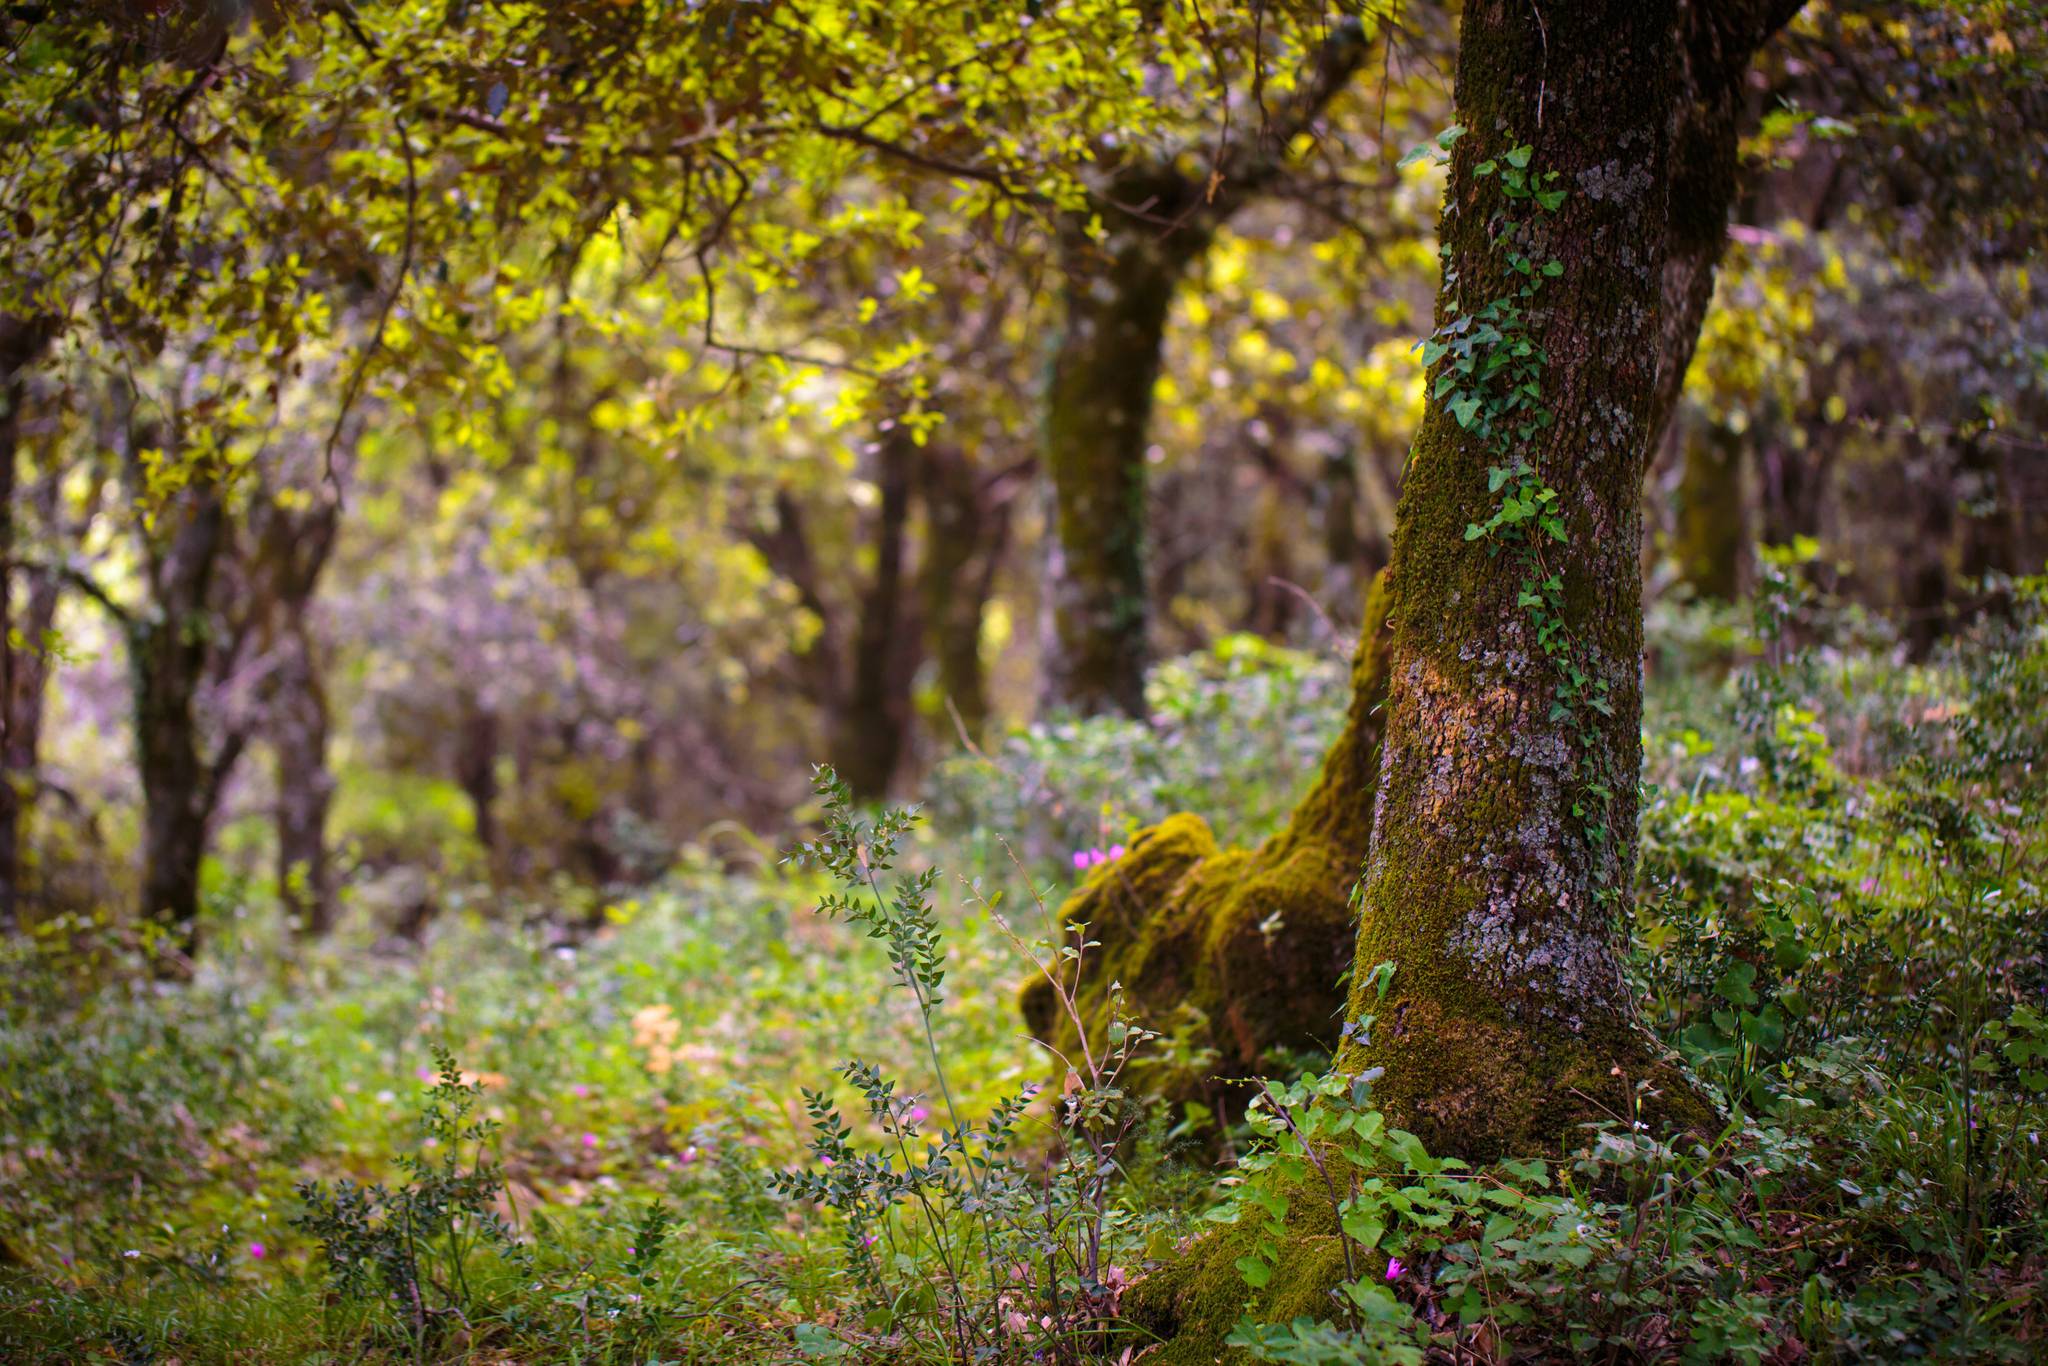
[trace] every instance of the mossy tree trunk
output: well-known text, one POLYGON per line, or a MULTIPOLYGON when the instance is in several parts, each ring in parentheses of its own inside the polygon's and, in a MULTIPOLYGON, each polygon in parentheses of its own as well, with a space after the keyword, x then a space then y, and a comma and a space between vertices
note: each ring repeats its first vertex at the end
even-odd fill
POLYGON ((1681 441, 1681 466, 1673 550, 1681 578, 1699 598, 1724 602, 1734 601, 1740 590, 1743 558, 1748 546, 1748 529, 1742 477, 1742 438, 1726 425, 1697 414, 1686 422, 1681 441))
POLYGON ((1367 43, 1357 21, 1346 20, 1313 55, 1295 97, 1251 136, 1238 138, 1216 156, 1204 149, 1201 174, 1184 174, 1170 157, 1119 168, 1086 211, 1062 226, 1063 320, 1045 401, 1044 456, 1052 491, 1044 702, 1086 713, 1142 713, 1149 594, 1145 553, 1146 457, 1153 394, 1173 295, 1217 227, 1283 175, 1294 140, 1308 130, 1365 59, 1367 43), (1090 232, 1097 218, 1109 229, 1101 241, 1090 232))
MULTIPOLYGON (((1053 532, 1048 570, 1050 627, 1045 678, 1046 701, 1085 713, 1142 713, 1147 621, 1145 453, 1168 313, 1186 264, 1207 244, 1204 229, 1186 225, 1164 238, 1159 227, 1136 225, 1099 246, 1076 226, 1066 235, 1065 317, 1046 399, 1045 462, 1051 483, 1053 532)), ((1167 216, 1181 211, 1189 187, 1170 176, 1167 216)))
MULTIPOLYGON (((1121 986, 1127 1009, 1150 1029, 1182 1035, 1184 1042, 1213 1056, 1198 1072, 1151 1070, 1143 1083, 1160 1093, 1232 1111, 1244 1097, 1217 1090, 1210 1076, 1243 1078, 1267 1070, 1276 1051, 1334 1050, 1340 1039, 1339 983, 1353 950, 1356 931, 1348 897, 1368 847, 1387 680, 1387 600, 1381 577, 1365 593, 1364 625, 1353 660, 1350 706, 1342 729, 1310 787, 1281 829, 1255 849, 1220 848, 1202 817, 1182 812, 1140 833, 1125 856, 1098 868, 1060 910, 1063 923, 1088 926, 1087 938, 1099 944, 1083 960, 1077 991, 1083 1019, 1101 1021, 1112 982, 1121 986)), ((1078 1045, 1073 1027, 1046 980, 1033 979, 1022 992, 1022 1013, 1034 1035, 1070 1055, 1078 1045)))
POLYGON ((1354 993, 1382 961, 1396 970, 1371 1036, 1347 1043, 1343 1067, 1382 1066, 1381 1104, 1434 1147, 1480 1156, 1550 1144, 1591 1112, 1628 1113, 1632 1083, 1662 1069, 1623 984, 1620 936, 1635 860, 1641 669, 1640 488, 1657 386, 1668 180, 1667 131, 1674 91, 1674 5, 1613 0, 1536 14, 1525 6, 1478 2, 1465 10, 1456 91, 1461 124, 1440 231, 1447 262, 1437 321, 1447 327, 1516 287, 1496 238, 1504 215, 1525 219, 1515 248, 1559 265, 1529 312, 1529 333, 1545 357, 1542 399, 1556 420, 1515 449, 1558 494, 1566 540, 1546 546, 1544 568, 1560 579, 1573 662, 1606 697, 1607 713, 1565 699, 1519 588, 1524 575, 1512 549, 1496 557, 1465 531, 1493 514, 1487 467, 1500 459, 1437 398, 1428 405, 1401 495, 1390 568, 1389 694, 1373 840, 1362 882, 1354 993), (1526 141, 1537 173, 1558 172, 1564 201, 1548 216, 1519 213, 1475 167, 1526 141))

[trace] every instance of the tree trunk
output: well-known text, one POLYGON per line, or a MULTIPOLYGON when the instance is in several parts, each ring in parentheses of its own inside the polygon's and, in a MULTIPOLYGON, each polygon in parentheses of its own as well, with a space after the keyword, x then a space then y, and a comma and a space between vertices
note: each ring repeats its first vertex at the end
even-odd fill
MULTIPOLYGON (((1151 1029, 1181 1034, 1194 1051, 1209 1050, 1213 1060, 1189 1071, 1149 1067, 1143 1084, 1176 1100, 1201 1100, 1223 1115, 1240 1108, 1244 1096, 1218 1091, 1214 1076, 1241 1078, 1267 1070, 1275 1054, 1335 1049, 1340 1037, 1338 983, 1356 938, 1349 896, 1370 841, 1387 679, 1387 600, 1381 576, 1364 595, 1364 627, 1355 650, 1348 715, 1316 778, 1283 827, 1255 849, 1219 848, 1205 820, 1182 812, 1138 834, 1126 855, 1097 869, 1059 911, 1063 925, 1082 926, 1099 946, 1086 954, 1075 986, 1084 1019, 1103 1022, 1112 982, 1123 992, 1124 1007, 1151 1029)), ((1046 980, 1028 982, 1019 1004, 1033 1034, 1070 1056, 1078 1046, 1073 1026, 1046 980)))
POLYGON ((973 463, 956 446, 928 446, 920 475, 926 530, 918 577, 927 645, 936 666, 939 692, 969 743, 983 740, 990 708, 982 646, 983 619, 1008 537, 1009 506, 994 501, 973 463))
POLYGON ((876 801, 887 795, 903 756, 910 722, 912 677, 917 659, 918 633, 907 609, 906 566, 908 523, 919 451, 906 427, 899 423, 884 433, 878 451, 879 513, 876 530, 876 567, 860 598, 850 666, 851 679, 833 718, 833 732, 828 749, 834 766, 858 799, 876 801))
POLYGON ((145 806, 142 916, 170 932, 172 947, 188 961, 196 946, 200 877, 207 832, 221 786, 239 751, 239 736, 224 741, 220 752, 209 761, 202 744, 195 704, 206 673, 212 627, 209 615, 210 590, 227 534, 223 495, 217 484, 202 476, 196 479, 158 519, 173 522, 166 550, 151 559, 151 610, 128 620, 128 645, 133 682, 138 766, 145 806))
POLYGON ((473 694, 463 696, 454 763, 456 782, 471 803, 474 835, 484 855, 488 875, 495 882, 500 864, 496 812, 498 790, 496 765, 500 746, 497 714, 473 694))
POLYGON ((1749 541, 1742 478, 1741 437, 1726 426, 1702 417, 1689 421, 1683 433, 1681 479, 1678 487, 1674 552, 1681 578, 1699 598, 1723 602, 1735 601, 1740 591, 1741 565, 1749 541))
POLYGON ((1142 714, 1148 610, 1145 564, 1145 460, 1152 400, 1172 298, 1190 263, 1205 250, 1216 227, 1283 175, 1295 144, 1364 62, 1368 45, 1362 25, 1348 18, 1332 27, 1303 72, 1293 98, 1253 133, 1225 141, 1200 180, 1180 174, 1172 157, 1125 166, 1090 212, 1067 221, 1060 242, 1065 265, 1064 318, 1046 401, 1044 452, 1053 493, 1044 702, 1088 713, 1142 714), (1098 243, 1087 230, 1097 210, 1112 232, 1098 243))
MULTIPOLYGON (((49 662, 43 643, 54 625, 62 587, 56 574, 40 567, 27 571, 27 593, 21 614, 6 625, 18 630, 28 649, 7 652, 5 693, 0 702, 6 709, 0 728, 4 730, 4 744, 0 744, 0 770, 5 774, 5 790, 0 792, 0 879, 4 879, 5 909, 0 911, 0 929, 22 924, 22 900, 28 878, 20 847, 22 824, 31 813, 42 786, 40 744, 49 662)), ((56 469, 45 470, 37 490, 36 505, 42 527, 55 528, 59 512, 59 478, 56 469)))
MULTIPOLYGON (((20 825, 34 779, 35 739, 22 731, 25 717, 21 704, 33 696, 38 729, 42 686, 41 635, 48 622, 36 626, 33 601, 25 622, 17 623, 12 606, 18 545, 16 507, 22 410, 27 398, 27 372, 51 339, 47 320, 0 317, 0 932, 12 931, 20 925, 20 825), (29 649, 18 652, 14 643, 18 629, 29 649)), ((45 615, 54 608, 54 583, 42 574, 43 591, 49 594, 45 615)))
POLYGON ((1727 220, 1738 190, 1744 78, 1755 53, 1797 13, 1804 0, 1678 0, 1674 98, 1669 129, 1667 244, 1661 279, 1656 382, 1648 423, 1648 450, 1657 451, 1676 409, 1704 317, 1713 297, 1715 274, 1725 248, 1727 220))
MULTIPOLYGON (((276 829, 278 893, 289 918, 304 933, 323 936, 333 924, 333 876, 325 830, 335 784, 326 760, 330 721, 327 699, 310 634, 303 619, 289 621, 277 648, 282 652, 273 667, 268 723, 275 768, 274 824, 276 829)), ((285 609, 302 613, 303 604, 285 609)))
MULTIPOLYGON (((1369 1010, 1368 981, 1377 963, 1396 965, 1375 1029, 1348 1044, 1341 1066, 1386 1068, 1376 1093, 1384 1109, 1435 1147, 1480 1157, 1552 1143, 1592 1112, 1630 1113, 1634 1082, 1668 1073, 1635 1018, 1619 963, 1635 858, 1641 669, 1640 487, 1656 396, 1668 178, 1666 131, 1674 92, 1672 4, 1616 0, 1550 11, 1547 33, 1526 6, 1478 3, 1465 12, 1456 94, 1462 125, 1439 235, 1447 249, 1438 336, 1456 337, 1494 301, 1515 298, 1524 278, 1508 268, 1517 251, 1556 272, 1529 303, 1525 325, 1541 360, 1541 403, 1552 417, 1530 435, 1514 430, 1529 414, 1508 411, 1500 440, 1481 436, 1506 387, 1475 384, 1430 400, 1402 494, 1390 569, 1390 687, 1373 845, 1363 877, 1352 1018, 1369 1010), (1468 529, 1495 517, 1488 469, 1520 460, 1555 493, 1559 538, 1532 524, 1475 540, 1468 529), (1531 167, 1565 193, 1550 215, 1502 197, 1498 172, 1511 147, 1533 143, 1531 167), (1454 409, 1461 393, 1483 401, 1469 429, 1454 409)), ((1674 1083, 1671 1109, 1697 1117, 1698 1101, 1674 1083)))
POLYGON ((1145 456, 1152 400, 1173 293, 1189 261, 1206 244, 1206 232, 1187 226, 1162 241, 1159 228, 1127 232, 1103 249, 1076 233, 1066 243, 1065 317, 1046 402, 1045 459, 1053 490, 1053 532, 1048 570, 1050 629, 1046 656, 1045 702, 1089 714, 1109 711, 1142 714, 1148 612, 1145 561, 1145 456))
POLYGON ((0 354, 0 406, 0 518, 0 709, 0 751, 5 751, 0 760, 0 933, 11 932, 20 925, 20 828, 27 792, 27 775, 17 773, 13 760, 17 742, 13 702, 16 695, 16 676, 25 661, 14 645, 16 626, 12 609, 16 548, 17 448, 25 383, 13 355, 0 354))
POLYGON ((1964 514, 1960 570, 1977 611, 2004 614, 2011 610, 2013 597, 2009 578, 2019 569, 2017 523, 2003 462, 1986 437, 1974 435, 1962 438, 1958 455, 1960 492, 1964 514))

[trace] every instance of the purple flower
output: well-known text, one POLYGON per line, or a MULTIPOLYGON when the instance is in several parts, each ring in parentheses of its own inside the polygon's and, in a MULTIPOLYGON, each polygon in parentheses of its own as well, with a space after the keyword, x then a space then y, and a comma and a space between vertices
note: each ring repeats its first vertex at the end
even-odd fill
POLYGON ((597 1135, 587 1132, 582 1135, 581 1141, 584 1149, 594 1149, 599 1146, 600 1141, 597 1135))
POLYGON ((1090 855, 1092 851, 1084 850, 1075 850, 1072 856, 1073 867, 1077 870, 1085 870, 1091 863, 1090 855))
POLYGON ((587 1099, 591 1093, 589 1087, 582 1083, 576 1083, 570 1089, 572 1094, 579 1099, 587 1099))
POLYGON ((266 1256, 266 1247, 260 1242, 252 1242, 249 1246, 248 1251, 251 1258, 259 1260, 266 1256))
POLYGON ((1391 1257, 1389 1261, 1385 1275, 1385 1280, 1392 1281, 1398 1279, 1405 1270, 1404 1264, 1396 1257, 1391 1257))
POLYGON ((1112 861, 1119 859, 1127 852, 1124 846, 1120 844, 1115 844, 1107 852, 1107 860, 1112 861))
POLYGON ((929 1118, 930 1111, 926 1106, 919 1104, 911 1107, 908 1111, 906 1117, 911 1124, 921 1124, 929 1118))

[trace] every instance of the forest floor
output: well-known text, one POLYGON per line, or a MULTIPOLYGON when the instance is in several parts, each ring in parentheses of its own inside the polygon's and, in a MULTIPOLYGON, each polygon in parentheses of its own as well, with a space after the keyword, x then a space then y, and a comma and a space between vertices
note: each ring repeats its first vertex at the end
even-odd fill
MULTIPOLYGON (((175 987, 119 971, 122 937, 68 920, 13 953, 1 1017, 0 1356, 19 1362, 524 1362, 1139 1359, 1155 1339, 1117 1310, 1124 1293, 1215 1218, 1241 1218, 1272 1125, 1218 1127, 1202 1109, 1154 1105, 1136 1117, 1093 1215, 1060 1196, 1062 1133, 1049 1098, 1032 1102, 990 1167, 899 1184, 958 1113, 973 1124, 1031 1085, 1062 1080, 1023 1032, 1016 994, 1033 969, 1026 945, 1091 856, 1179 806, 1235 814, 1218 833, 1243 841, 1272 827, 1327 736, 1342 666, 1266 649, 1190 660, 1162 673, 1155 720, 1044 727, 937 775, 932 823, 911 836, 904 867, 941 869, 929 892, 945 973, 929 1018, 865 928, 815 912, 835 884, 752 840, 729 836, 645 890, 564 889, 451 903, 416 943, 386 934, 365 901, 326 943, 293 945, 261 895, 220 897, 197 979, 175 987), (807 1090, 843 1103, 844 1140, 821 1138, 807 1090)), ((1512 1197, 1460 1205, 1472 1191, 1413 1153, 1389 1159, 1392 1186, 1453 1212, 1435 1228, 1392 1221, 1378 1252, 1385 1282, 1249 1351, 1273 1360, 1673 1360, 2042 1359, 2048 1187, 2043 879, 2048 863, 2040 755, 2048 650, 2038 617, 1924 667, 1856 643, 1807 646, 1766 667, 1726 627, 1666 621, 1653 664, 1635 971, 1651 1021, 1730 1107, 1728 1131, 1696 1150, 1608 1132, 1549 1161, 1480 1174, 1512 1197)), ((1326 1064, 1275 1058, 1276 1086, 1326 1064)))

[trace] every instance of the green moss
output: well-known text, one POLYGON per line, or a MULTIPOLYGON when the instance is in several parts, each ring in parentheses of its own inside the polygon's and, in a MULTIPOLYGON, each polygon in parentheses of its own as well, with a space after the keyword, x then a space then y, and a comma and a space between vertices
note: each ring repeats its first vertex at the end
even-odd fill
POLYGON ((1320 1192, 1294 1192, 1285 1241, 1271 1282, 1257 1293, 1249 1289, 1235 1262, 1251 1248, 1253 1237, 1248 1226, 1221 1226, 1190 1241, 1160 1267, 1135 1283, 1124 1296, 1123 1315, 1135 1326, 1160 1338, 1161 1346, 1144 1360, 1164 1366, 1201 1366, 1252 1361, 1248 1353, 1223 1345, 1235 1325, 1247 1315, 1259 1323, 1283 1323, 1301 1315, 1327 1319, 1333 1312, 1330 1294, 1347 1278, 1344 1252, 1330 1204, 1320 1192))
MULTIPOLYGON (((1215 1062, 1200 1075, 1174 1075, 1155 1067, 1142 1079, 1159 1093, 1178 1098, 1212 1097, 1207 1075, 1249 1076, 1274 1049, 1335 1048, 1341 1023, 1339 981, 1350 963, 1356 937, 1349 897, 1370 840, 1379 746, 1380 704, 1385 695, 1386 595, 1378 578, 1367 596, 1366 624, 1353 665, 1353 694, 1345 727, 1286 826, 1255 850, 1220 849, 1202 818, 1182 812, 1141 833, 1123 858, 1097 869, 1060 910, 1064 925, 1086 925, 1091 947, 1082 962, 1078 994, 1083 1017, 1100 1029, 1109 983, 1121 983, 1129 1010, 1145 1026, 1165 1033, 1192 1026, 1191 1044, 1215 1050, 1215 1062)), ((1035 1035, 1072 1057, 1077 1031, 1042 978, 1027 985, 1021 1001, 1026 1022, 1035 1035)))

